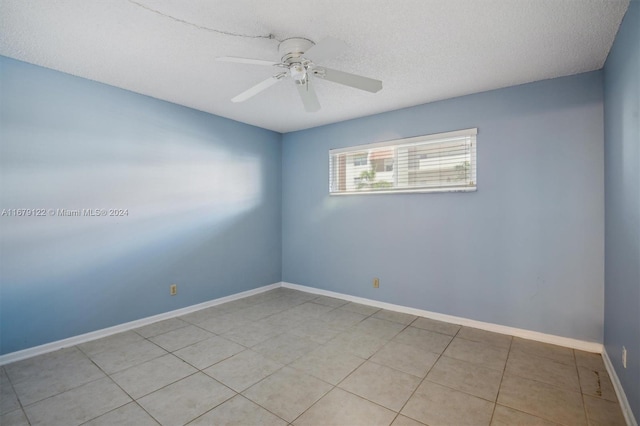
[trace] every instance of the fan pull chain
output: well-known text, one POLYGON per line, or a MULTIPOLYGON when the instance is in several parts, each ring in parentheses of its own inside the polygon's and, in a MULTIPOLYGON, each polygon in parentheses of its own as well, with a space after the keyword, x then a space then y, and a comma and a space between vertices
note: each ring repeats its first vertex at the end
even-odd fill
POLYGON ((243 34, 225 31, 201 26, 167 14, 138 2, 134 0, 127 0, 131 3, 135 5, 151 12, 155 13, 164 17, 172 20, 198 29, 229 36, 249 38, 260 39, 272 39, 280 42, 273 34, 263 35, 253 35, 243 34))

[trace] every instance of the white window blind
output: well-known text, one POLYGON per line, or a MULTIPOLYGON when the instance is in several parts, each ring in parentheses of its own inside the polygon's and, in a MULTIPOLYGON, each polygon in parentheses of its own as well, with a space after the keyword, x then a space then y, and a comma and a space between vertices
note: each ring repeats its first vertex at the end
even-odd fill
POLYGON ((337 149, 329 150, 330 164, 330 195, 373 193, 420 192, 476 191, 476 142, 477 128, 457 131, 337 149))

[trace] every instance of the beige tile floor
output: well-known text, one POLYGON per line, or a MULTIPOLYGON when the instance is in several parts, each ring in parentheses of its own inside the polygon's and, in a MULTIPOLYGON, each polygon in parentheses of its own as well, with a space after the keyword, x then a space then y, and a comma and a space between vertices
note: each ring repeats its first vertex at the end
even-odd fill
POLYGON ((8 365, 0 369, 1 390, 0 421, 2 425, 221 425, 555 425, 624 425, 624 420, 616 396, 600 355, 530 341, 282 288, 8 365))

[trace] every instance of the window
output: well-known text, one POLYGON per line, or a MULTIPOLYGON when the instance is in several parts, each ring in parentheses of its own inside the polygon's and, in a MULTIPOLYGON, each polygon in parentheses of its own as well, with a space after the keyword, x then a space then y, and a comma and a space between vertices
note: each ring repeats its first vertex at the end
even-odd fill
POLYGON ((476 191, 476 140, 477 128, 410 138, 340 149, 330 150, 330 194, 345 194, 374 193, 476 191))
POLYGON ((358 153, 354 155, 353 156, 353 166, 366 166, 367 164, 367 153, 358 153))

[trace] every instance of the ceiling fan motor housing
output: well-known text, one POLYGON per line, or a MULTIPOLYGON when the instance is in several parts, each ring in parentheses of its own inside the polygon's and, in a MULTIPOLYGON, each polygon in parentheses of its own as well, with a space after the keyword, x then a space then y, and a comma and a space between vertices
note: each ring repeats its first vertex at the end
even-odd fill
POLYGON ((281 61, 284 63, 290 63, 299 62, 299 60, 307 50, 309 50, 315 43, 310 40, 303 38, 290 38, 282 41, 279 45, 278 50, 281 57, 281 61))

